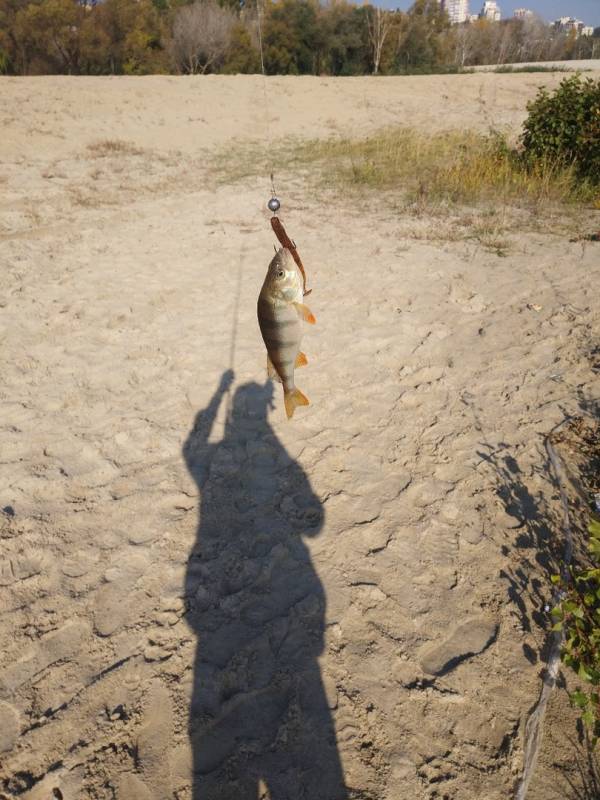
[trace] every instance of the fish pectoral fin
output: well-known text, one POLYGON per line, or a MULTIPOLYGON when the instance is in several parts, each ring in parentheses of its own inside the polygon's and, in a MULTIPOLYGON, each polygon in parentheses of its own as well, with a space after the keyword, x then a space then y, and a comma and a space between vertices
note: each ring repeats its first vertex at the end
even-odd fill
POLYGON ((281 378, 278 373, 269 355, 267 353, 267 369, 268 377, 280 383, 282 382, 281 378))
POLYGON ((305 321, 310 324, 316 324, 316 319, 310 310, 307 306, 301 303, 294 302, 293 304, 295 307, 300 317, 305 321))
POLYGON ((284 391, 284 401, 286 412, 288 419, 292 418, 296 407, 309 405, 309 399, 298 389, 294 389, 290 391, 284 391))
POLYGON ((303 352, 299 352, 296 358, 295 362, 294 367, 297 368, 304 366, 308 364, 308 360, 306 356, 303 352))

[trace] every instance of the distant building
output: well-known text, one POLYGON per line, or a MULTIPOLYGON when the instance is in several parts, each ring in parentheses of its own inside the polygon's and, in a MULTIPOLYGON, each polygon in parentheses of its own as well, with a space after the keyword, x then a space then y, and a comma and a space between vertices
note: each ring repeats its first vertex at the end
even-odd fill
POLYGON ((578 30, 578 21, 573 17, 569 17, 565 16, 557 19, 554 21, 553 26, 556 30, 563 32, 569 32, 573 30, 578 30))
POLYGON ((531 18, 535 15, 533 11, 525 8, 519 8, 514 10, 514 18, 521 19, 526 19, 531 18))
POLYGON ((552 27, 556 30, 563 33, 569 33, 574 32, 577 37, 582 36, 592 36, 594 31, 593 26, 586 26, 584 22, 573 17, 562 17, 554 21, 552 27))
POLYGON ((469 5, 469 0, 441 0, 442 7, 447 13, 451 23, 454 24, 460 24, 470 20, 469 5))
POLYGON ((486 19, 492 21, 499 21, 501 18, 501 12, 496 0, 484 0, 483 7, 479 15, 480 19, 486 19))

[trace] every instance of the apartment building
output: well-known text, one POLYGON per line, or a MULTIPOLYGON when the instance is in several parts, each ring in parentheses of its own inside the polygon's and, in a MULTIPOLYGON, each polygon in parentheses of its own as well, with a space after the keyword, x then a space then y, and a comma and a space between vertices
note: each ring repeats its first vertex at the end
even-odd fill
POLYGON ((535 15, 533 11, 525 8, 519 8, 514 10, 514 15, 513 13, 514 18, 519 19, 526 19, 531 18, 535 15))
POLYGON ((469 0, 442 0, 442 6, 446 11, 452 24, 460 24, 470 19, 469 6, 469 0))
POLYGON ((501 12, 496 0, 485 0, 481 11, 479 15, 480 19, 486 19, 492 21, 499 21, 501 18, 501 12))

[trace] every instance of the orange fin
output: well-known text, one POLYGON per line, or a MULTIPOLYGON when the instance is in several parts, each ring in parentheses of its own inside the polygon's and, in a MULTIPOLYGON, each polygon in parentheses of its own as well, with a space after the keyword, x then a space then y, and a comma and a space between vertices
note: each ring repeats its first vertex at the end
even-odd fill
POLYGON ((296 358, 295 362, 294 367, 297 368, 304 366, 308 364, 308 361, 306 356, 303 352, 299 352, 296 358))
POLYGON ((297 406, 304 406, 309 405, 309 400, 299 389, 294 389, 288 392, 284 392, 284 400, 286 412, 288 419, 292 418, 294 411, 297 406))
POLYGON ((293 304, 298 312, 299 316, 303 319, 310 324, 316 324, 316 319, 308 307, 304 304, 295 302, 293 304))
POLYGON ((267 353, 267 369, 268 377, 280 383, 282 382, 280 377, 269 355, 267 353))

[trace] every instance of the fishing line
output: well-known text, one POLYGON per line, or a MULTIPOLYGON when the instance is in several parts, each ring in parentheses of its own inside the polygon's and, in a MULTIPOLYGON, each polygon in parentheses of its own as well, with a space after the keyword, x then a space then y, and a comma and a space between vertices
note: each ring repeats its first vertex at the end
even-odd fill
POLYGON ((272 211, 271 225, 282 247, 289 250, 302 274, 304 285, 304 295, 309 294, 311 290, 307 290, 306 283, 306 275, 304 267, 299 256, 295 242, 288 236, 277 214, 282 204, 276 194, 274 178, 273 143, 271 132, 271 121, 267 87, 267 79, 264 61, 264 53, 260 4, 262 0, 256 0, 256 7, 257 13, 259 45, 263 88, 267 145, 267 161, 270 167, 270 174, 271 196, 266 206, 272 211))
POLYGON ((275 215, 280 207, 280 202, 277 197, 275 188, 274 177, 274 165, 272 153, 273 152, 271 130, 270 112, 267 88, 267 80, 265 67, 260 4, 261 0, 256 0, 259 46, 262 78, 267 144, 267 161, 270 171, 270 175, 271 197, 267 204, 269 208, 275 215))
MULTIPOLYGON (((271 129, 271 119, 267 86, 267 79, 264 60, 264 53, 260 0, 256 0, 257 21, 262 81, 265 125, 266 129, 266 158, 270 171, 270 179, 271 197, 266 205, 275 216, 280 207, 280 202, 276 196, 274 177, 273 151, 271 129)), ((238 265, 236 287, 234 295, 233 317, 229 353, 229 368, 232 373, 234 369, 239 317, 239 308, 241 291, 243 264, 245 250, 242 249, 238 265)), ((230 422, 232 409, 232 382, 227 388, 226 409, 226 422, 230 422)))
MULTIPOLYGON (((261 3, 265 0, 256 0, 257 23, 262 79, 267 151, 266 163, 270 168, 270 180, 271 196, 266 205, 272 214, 270 221, 273 230, 282 247, 269 267, 277 263, 276 259, 292 256, 296 270, 302 274, 302 298, 309 293, 306 284, 306 274, 294 241, 289 238, 281 221, 277 215, 281 205, 276 193, 274 174, 274 153, 269 102, 265 64, 263 34, 261 12, 261 3)), ((273 348, 275 338, 265 334, 266 327, 265 318, 261 311, 261 302, 272 308, 271 331, 274 321, 276 329, 280 327, 280 320, 276 320, 274 310, 277 296, 274 292, 273 279, 269 279, 270 271, 260 292, 258 307, 258 319, 264 341, 267 347, 269 374, 273 371, 277 372, 284 386, 284 402, 288 419, 292 417, 295 408, 300 405, 309 405, 309 400, 293 384, 294 367, 303 365, 307 363, 306 357, 299 351, 300 337, 293 343, 298 345, 293 359, 289 363, 292 367, 283 373, 273 365, 279 361, 271 359, 271 352, 269 348, 273 348)), ((295 322, 296 314, 308 322, 314 324, 315 318, 308 308, 301 302, 293 302, 290 297, 289 308, 295 322)), ((285 277, 286 272, 278 271, 278 278, 285 277)), ((273 353, 280 352, 278 344, 273 353)), ((288 363, 279 359, 282 365, 288 363)), ((294 287, 294 298, 297 293, 294 287)), ((282 304, 288 308, 288 303, 282 304)))

